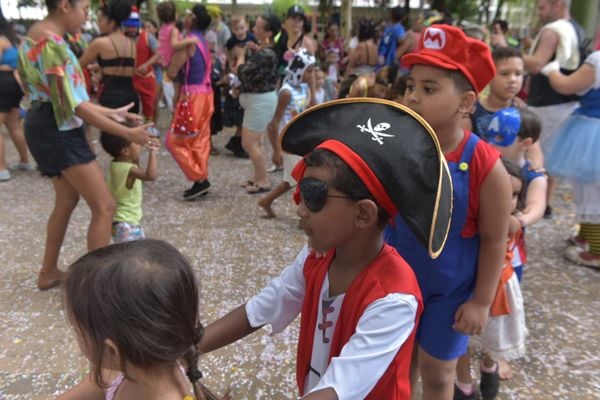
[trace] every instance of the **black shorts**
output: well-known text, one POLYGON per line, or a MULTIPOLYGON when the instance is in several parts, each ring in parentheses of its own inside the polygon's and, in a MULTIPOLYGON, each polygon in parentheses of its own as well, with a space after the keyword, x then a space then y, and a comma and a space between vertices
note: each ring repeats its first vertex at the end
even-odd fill
POLYGON ((61 171, 74 165, 85 164, 95 160, 96 156, 91 150, 86 137, 84 126, 65 131, 58 130, 51 104, 47 102, 33 102, 31 108, 26 114, 24 126, 25 135, 28 147, 36 162, 40 171, 43 176, 54 177, 61 175, 61 171))
POLYGON ((13 71, 0 71, 0 112, 5 113, 10 112, 14 108, 18 108, 21 100, 23 96, 23 92, 16 79, 13 71))
POLYGON ((139 96, 133 86, 133 82, 131 77, 111 75, 105 75, 102 79, 102 87, 98 97, 98 103, 104 107, 113 108, 118 108, 134 102, 134 106, 128 111, 132 113, 138 113, 140 108, 139 103, 139 96))

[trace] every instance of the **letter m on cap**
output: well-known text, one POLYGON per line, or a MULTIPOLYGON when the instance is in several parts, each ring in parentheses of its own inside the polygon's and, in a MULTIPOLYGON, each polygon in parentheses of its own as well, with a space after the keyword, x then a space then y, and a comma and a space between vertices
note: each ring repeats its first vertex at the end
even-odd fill
POLYGON ((445 47, 446 41, 446 35, 444 31, 438 28, 429 27, 431 28, 426 29, 423 35, 423 47, 428 49, 439 50, 445 47))

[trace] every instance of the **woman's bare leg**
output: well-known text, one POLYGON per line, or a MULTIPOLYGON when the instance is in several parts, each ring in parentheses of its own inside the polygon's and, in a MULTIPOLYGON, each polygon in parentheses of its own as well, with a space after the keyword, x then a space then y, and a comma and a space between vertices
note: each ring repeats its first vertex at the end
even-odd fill
POLYGON ((79 199, 79 195, 75 189, 64 179, 60 177, 56 177, 52 179, 53 187, 54 185, 55 199, 54 207, 48 220, 46 241, 42 267, 39 273, 37 285, 39 289, 43 290, 48 289, 59 284, 64 277, 64 273, 58 269, 58 260, 71 215, 77 204, 79 199))
POLYGON ((265 156, 261 142, 264 136, 264 132, 258 132, 243 128, 242 131, 242 146, 243 148, 249 156, 254 166, 254 177, 252 181, 256 185, 260 187, 268 187, 270 184, 266 171, 265 156))
POLYGON ((23 128, 19 113, 19 108, 13 108, 10 113, 9 112, 5 124, 19 155, 20 162, 25 164, 29 163, 29 156, 23 128))
MULTIPOLYGON (((7 168, 5 154, 5 147, 4 138, 2 134, 0 134, 0 171, 2 170, 6 170, 7 168)), ((8 114, 6 113, 0 113, 0 126, 5 123, 8 114)))
POLYGON ((88 205, 92 214, 92 218, 88 229, 87 242, 88 251, 103 247, 110 243, 112 222, 116 207, 115 202, 108 188, 99 165, 95 160, 87 164, 76 165, 67 169, 62 172, 63 176, 69 183, 84 199, 88 205))

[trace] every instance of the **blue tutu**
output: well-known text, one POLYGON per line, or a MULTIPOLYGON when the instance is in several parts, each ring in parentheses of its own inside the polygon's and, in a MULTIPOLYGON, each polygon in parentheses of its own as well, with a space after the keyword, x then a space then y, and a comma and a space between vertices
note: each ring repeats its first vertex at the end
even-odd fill
POLYGON ((579 114, 573 114, 567 118, 553 138, 544 148, 546 156, 545 166, 550 176, 587 183, 600 182, 600 119, 579 114))

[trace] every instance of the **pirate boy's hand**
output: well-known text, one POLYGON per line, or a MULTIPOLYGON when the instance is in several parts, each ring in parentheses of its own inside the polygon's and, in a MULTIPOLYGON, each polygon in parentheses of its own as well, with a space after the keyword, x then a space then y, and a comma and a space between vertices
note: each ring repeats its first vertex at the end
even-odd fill
POLYGON ((455 315, 455 321, 453 328, 458 332, 467 335, 477 335, 481 334, 486 324, 489 313, 489 305, 482 304, 472 300, 470 300, 460 306, 455 315))

